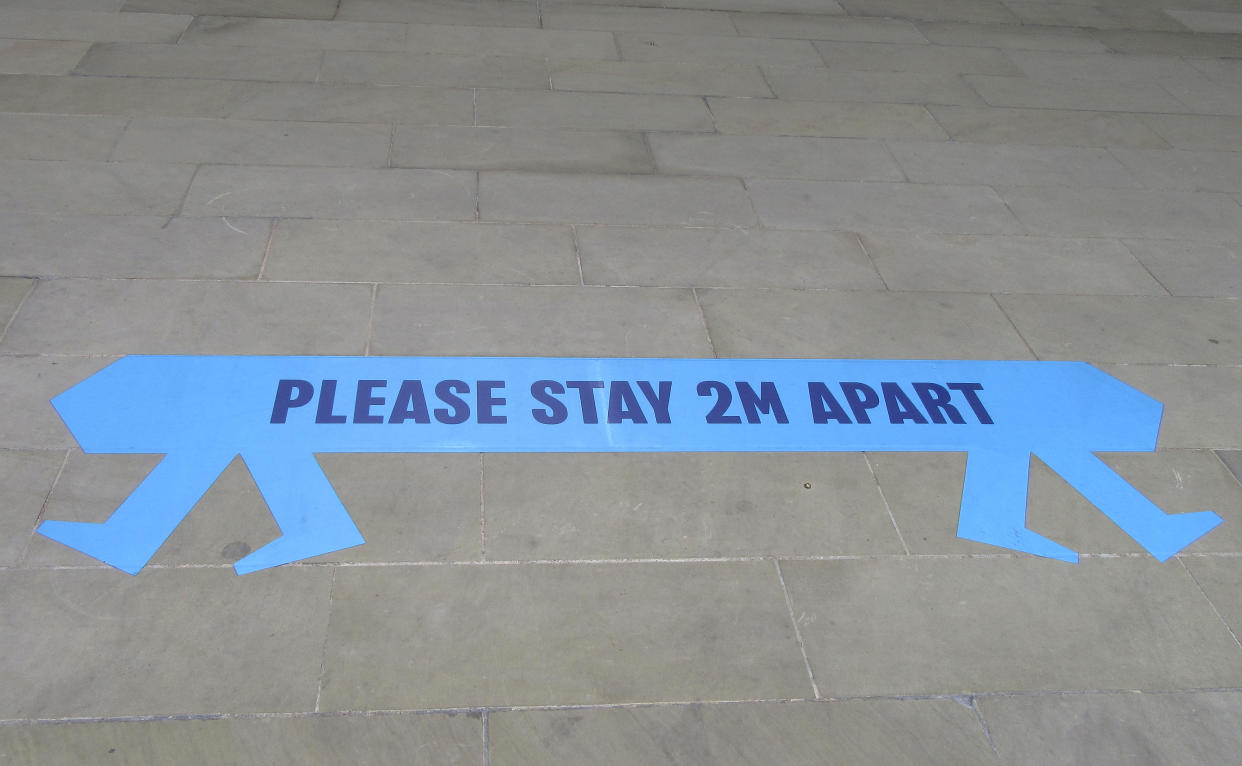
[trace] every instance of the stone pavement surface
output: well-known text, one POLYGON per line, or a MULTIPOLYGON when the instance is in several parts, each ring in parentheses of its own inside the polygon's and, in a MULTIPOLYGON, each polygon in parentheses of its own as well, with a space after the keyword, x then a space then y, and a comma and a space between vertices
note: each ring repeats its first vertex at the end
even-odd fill
POLYGON ((825 764, 1218 764, 1237 761, 1242 736, 1242 168, 1242 4, 1225 0, 0 0, 0 764, 825 764), (319 460, 369 543, 310 561, 237 577, 230 564, 278 533, 243 463, 235 460, 141 574, 132 578, 32 532, 40 519, 102 521, 156 464, 158 456, 82 454, 47 400, 121 356, 138 353, 930 358, 1087 360, 1166 404, 1158 452, 1104 455, 1105 461, 1169 512, 1215 509, 1225 523, 1174 559, 1159 564, 1039 461, 1032 464, 1029 527, 1085 553, 1079 566, 1027 557, 954 537, 965 460, 962 454, 320 455, 319 460))

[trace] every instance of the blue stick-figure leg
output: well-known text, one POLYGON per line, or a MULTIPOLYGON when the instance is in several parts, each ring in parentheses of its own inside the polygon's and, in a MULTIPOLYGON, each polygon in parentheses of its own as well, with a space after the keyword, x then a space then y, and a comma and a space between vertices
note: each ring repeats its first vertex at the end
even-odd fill
POLYGON ((180 451, 166 455, 144 480, 117 509, 107 521, 98 523, 45 520, 38 528, 39 533, 131 574, 137 574, 157 551, 234 457, 236 452, 200 453, 180 451))
POLYGON ((236 562, 234 568, 239 575, 359 545, 365 541, 311 453, 262 452, 243 452, 243 457, 283 535, 236 562))
POLYGON ((980 450, 968 452, 958 529, 958 537, 1039 556, 1077 563, 1077 553, 1026 528, 1026 510, 1029 478, 1030 456, 1029 452, 980 450))
POLYGON ((1094 454, 1084 451, 1041 450, 1037 454, 1041 459, 1158 560, 1163 562, 1221 523, 1221 518, 1212 511, 1203 511, 1168 515, 1135 489, 1094 454))

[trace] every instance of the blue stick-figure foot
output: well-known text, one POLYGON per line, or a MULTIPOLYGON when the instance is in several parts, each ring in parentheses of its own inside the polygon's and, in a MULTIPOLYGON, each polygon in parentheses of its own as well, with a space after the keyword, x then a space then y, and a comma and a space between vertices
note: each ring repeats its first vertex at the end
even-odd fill
POLYGON ((958 529, 959 537, 1033 555, 1075 563, 1079 562, 1077 552, 1026 528, 1026 511, 1029 477, 1030 453, 982 450, 969 452, 967 461, 958 529))

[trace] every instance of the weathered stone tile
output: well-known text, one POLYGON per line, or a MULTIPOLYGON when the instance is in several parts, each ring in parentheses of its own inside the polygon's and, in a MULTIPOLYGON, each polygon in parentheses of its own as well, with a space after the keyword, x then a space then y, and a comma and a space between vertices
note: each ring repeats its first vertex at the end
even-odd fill
POLYGON ((730 10, 746 12, 771 13, 806 13, 822 16, 826 15, 839 16, 846 12, 835 0, 675 0, 675 6, 685 8, 697 8, 713 10, 730 10))
POLYGON ((22 278, 0 277, 0 333, 7 329, 7 325, 12 319, 25 299, 35 286, 34 280, 22 278))
POLYGON ((904 72, 868 71, 829 71, 809 69, 765 68, 768 81, 780 99, 837 102, 843 101, 891 103, 982 105, 980 97, 957 76, 904 72))
POLYGON ((1242 240, 1242 218, 1238 204, 1227 195, 1203 192, 1025 187, 997 189, 1011 210, 1031 233, 1058 236, 1091 236, 1172 239, 1223 242, 1242 240))
POLYGON ((572 454, 487 454, 484 473, 487 555, 498 560, 538 560, 864 554, 902 554, 903 548, 864 459, 861 454, 709 453, 664 455, 572 454))
POLYGON ((0 566, 7 567, 16 565, 26 548, 47 496, 60 470, 65 454, 59 450, 24 451, 0 449, 0 491, 5 499, 0 509, 0 566))
POLYGON ((1164 295, 1165 291, 1126 247, 1116 240, 936 235, 932 234, 870 233, 862 235, 863 244, 887 286, 894 290, 927 290, 1002 293, 1076 293, 1081 294, 1164 295))
POLYGON ((1187 59, 1189 64, 1215 82, 1226 85, 1242 85, 1242 62, 1237 59, 1187 59))
POLYGON ((925 39, 910 21, 893 18, 863 18, 816 15, 739 13, 733 15, 733 20, 739 34, 745 36, 800 39, 895 43, 926 43, 925 39))
MULTIPOLYGON (((903 539, 912 553, 938 555, 1002 553, 1002 549, 956 537, 966 458, 964 453, 950 454, 870 453, 870 461, 903 539)), ((1235 519, 1242 520, 1242 489, 1210 450, 1162 450, 1155 453, 1101 453, 1104 460, 1128 482, 1169 514, 1213 510, 1227 521, 1187 548, 1188 553, 1235 552, 1242 548, 1242 531, 1235 519)), ((1026 522, 1029 529, 1083 554, 1145 554, 1143 548, 1037 458, 1031 460, 1026 522)))
POLYGON ((259 219, 211 219, 134 216, 48 216, 0 212, 0 243, 6 254, 0 273, 49 277, 191 278, 220 279, 254 278, 258 273, 272 222, 259 219))
POLYGON ((1078 53, 1035 51, 1012 51, 1005 54, 1029 77, 1040 80, 1100 80, 1126 82, 1165 83, 1173 87, 1183 84, 1203 83, 1205 76, 1180 57, 1135 55, 1108 53, 1078 53))
POLYGON ((1186 9, 1186 10, 1171 9, 1164 11, 1193 31, 1204 33, 1227 33, 1242 34, 1242 13, 1233 13, 1186 9))
POLYGON ((371 86, 360 84, 326 84, 234 82, 216 115, 236 119, 277 120, 346 123, 400 123, 426 125, 470 125, 473 120, 472 92, 465 89, 407 86, 371 86))
POLYGON ((539 11, 536 3, 529 0, 421 0, 416 5, 400 0, 339 0, 335 19, 451 25, 465 25, 533 28, 539 26, 539 11))
POLYGON ((155 114, 187 116, 222 116, 230 93, 237 83, 215 80, 204 80, 104 77, 0 76, 0 109, 15 112, 34 112, 60 114, 119 115, 155 114))
POLYGON ((763 225, 781 228, 838 228, 852 230, 906 230, 941 233, 984 234, 1018 233, 1022 228, 993 190, 984 186, 948 186, 925 184, 819 182, 759 179, 748 183, 748 189, 763 225))
POLYGON ((1041 50, 1074 53, 1106 52, 1107 48, 1085 30, 1071 29, 1053 29, 1016 25, 982 24, 967 22, 922 22, 916 26, 925 38, 938 45, 972 45, 1013 50, 1041 50))
POLYGON ((409 25, 403 49, 423 53, 451 53, 477 56, 479 51, 486 51, 488 55, 556 58, 619 59, 616 43, 611 33, 603 31, 558 30, 455 25, 413 24, 409 25))
POLYGON ((819 42, 814 43, 831 71, 898 71, 940 75, 952 75, 966 73, 1002 75, 1017 75, 1021 73, 1002 51, 993 48, 916 44, 889 44, 854 42, 819 42))
POLYGON ((797 697, 806 695, 809 685, 775 569, 771 562, 583 565, 531 565, 352 568, 337 572, 326 652, 322 710, 439 708, 484 705, 520 705, 797 697))
POLYGON ((1083 4, 1079 2, 1055 3, 1036 1, 1005 0, 1004 5, 1012 11, 1022 24, 1039 26, 1102 29, 1120 29, 1128 27, 1126 23, 1092 4, 1083 4))
MULTIPOLYGON (((71 72, 91 46, 87 42, 52 40, 4 39, 0 38, 0 74, 57 75, 62 75, 71 72)), ((9 34, 6 28, 3 33, 9 34)))
POLYGON ((133 42, 174 43, 192 20, 190 16, 152 13, 120 13, 42 8, 0 7, 0 29, 8 36, 21 39, 72 40, 99 42, 133 42))
POLYGON ((1127 30, 1101 30, 1093 33, 1095 37, 1112 50, 1119 53, 1185 56, 1205 58, 1223 58, 1238 57, 1242 51, 1242 35, 1232 34, 1204 34, 1179 32, 1127 30))
POLYGON ((282 569, 239 578, 229 569, 150 570, 135 578, 107 568, 90 570, 0 571, 0 599, 6 618, 0 636, 8 650, 0 661, 7 682, 0 698, 0 713, 6 718, 44 718, 235 712, 309 711, 314 705, 332 573, 326 569, 282 569))
POLYGON ((755 222, 754 213, 741 183, 736 179, 710 179, 578 174, 574 175, 492 172, 480 174, 479 207, 481 220, 701 226, 752 226, 755 222))
POLYGON ((957 141, 996 144, 1022 144, 1056 146, 1112 146, 1145 149, 1164 149, 1169 144, 1144 124, 1151 115, 1138 115, 1119 113, 1038 109, 981 108, 937 105, 928 108, 940 125, 957 141))
POLYGON ((1079 79, 1051 80, 964 74, 963 78, 990 106, 1078 110, 1133 112, 1184 112, 1186 107, 1156 83, 1132 81, 1083 80, 1079 79))
POLYGON ((168 117, 142 117, 131 120, 112 154, 113 160, 209 163, 237 165, 257 164, 270 165, 382 167, 387 165, 391 128, 387 124, 336 124, 278 121, 223 120, 168 117))
POLYGON ((732 35, 737 34, 727 13, 683 9, 616 7, 597 5, 550 4, 542 10, 543 27, 550 29, 596 30, 695 35, 732 35))
POLYGON ((1235 478, 1242 483, 1242 452, 1236 451, 1224 451, 1222 450, 1215 453, 1235 478))
MULTIPOLYGON (((1242 564, 1242 559, 1234 558, 1196 557, 1185 557, 1183 561, 1196 582, 1223 619, 1235 633, 1242 629, 1242 602, 1236 586, 1242 564)), ((1207 688, 1221 688, 1220 684, 1203 684, 1207 688)))
POLYGON ((325 50, 401 50, 404 45, 406 30, 405 25, 348 21, 322 21, 280 18, 250 18, 227 16, 198 16, 181 37, 181 43, 193 45, 243 46, 325 50))
POLYGON ((1175 241, 1151 240, 1127 240, 1125 244, 1143 264, 1173 295, 1227 298, 1242 298, 1242 245, 1216 245, 1175 241))
POLYGON ((836 103, 758 99, 709 98, 708 102, 719 131, 726 134, 760 134, 903 140, 946 140, 948 136, 924 106, 905 104, 859 103, 836 103))
POLYGON ((706 287, 756 287, 882 289, 882 283, 854 234, 835 232, 814 232, 724 228, 661 229, 640 227, 591 227, 577 228, 583 277, 586 284, 706 287))
POLYGON ((1205 766, 1218 762, 1222 754, 1237 751, 1242 742, 1236 722, 1242 710, 1242 694, 1222 692, 1152 694, 1128 693, 1079 695, 983 696, 977 703, 1004 763, 1022 766, 1051 763, 1130 762, 1195 764, 1205 766))
POLYGON ((690 96, 569 92, 547 92, 480 89, 476 96, 476 124, 481 125, 551 129, 560 128, 590 130, 653 130, 713 132, 712 116, 701 98, 690 96))
POLYGON ((1217 115, 1242 116, 1242 85, 1232 85, 1212 83, 1201 86, 1192 86, 1176 89, 1177 98, 1188 107, 1190 112, 1205 115, 1217 115))
POLYGON ((416 763, 473 764, 484 761, 482 726, 477 714, 384 714, 274 718, 270 717, 193 720, 166 720, 7 726, 0 730, 0 748, 9 754, 13 764, 61 763, 90 763, 101 753, 134 754, 166 766, 191 766, 204 757, 238 766, 258 766, 286 761, 302 763, 329 762, 362 762, 379 766, 409 765, 412 754, 418 754, 416 763))
POLYGON ((975 23, 1015 23, 1018 19, 1000 0, 838 0, 851 15, 892 17, 928 21, 961 21, 975 23))
POLYGON ((1209 364, 1242 364, 1242 340, 1235 331, 1242 321, 1242 303, 1227 300, 1183 297, 1047 295, 1006 295, 997 297, 1000 304, 1039 358, 1115 362, 1209 364))
POLYGON ((635 61, 580 61, 554 61, 549 64, 553 89, 565 91, 584 91, 760 97, 770 97, 772 93, 757 65, 738 65, 635 61))
POLYGON ((519 170, 557 172, 633 173, 653 172, 654 164, 642 134, 635 132, 605 131, 575 131, 498 127, 412 127, 398 126, 392 138, 392 165, 396 167, 448 168, 490 170, 519 170))
POLYGON ((658 168, 665 174, 742 176, 769 178, 792 178, 812 180, 864 181, 903 181, 903 175, 881 143, 854 139, 780 136, 649 134, 648 139, 658 168))
POLYGON ((1027 359, 1031 354, 988 295, 770 290, 700 290, 699 297, 716 353, 723 357, 869 358, 890 359, 944 358, 1027 359))
POLYGON ((104 215, 170 215, 175 211, 194 172, 194 166, 189 164, 115 163, 75 161, 0 160, 0 176, 7 180, 0 187, 0 209, 34 213, 104 215))
POLYGON ((204 166, 198 173, 185 201, 183 213, 190 216, 246 216, 350 218, 356 217, 431 220, 470 220, 475 218, 475 175, 467 171, 278 167, 204 166))
POLYGON ((0 157, 16 159, 57 160, 106 160, 127 122, 120 117, 0 113, 0 157))
POLYGON ((1242 383, 1242 368, 1229 366, 1193 366, 1177 365, 1114 364, 1099 366, 1106 372, 1145 392, 1165 404, 1160 439, 1161 448, 1189 448, 1242 449, 1242 415, 1236 405, 1237 393, 1242 383))
POLYGON ((0 421, 0 445, 7 449, 64 450, 76 444, 49 400, 115 360, 109 357, 0 356, 0 406, 6 414, 0 421))
POLYGON ((541 225, 502 225, 438 222, 297 220, 280 220, 273 235, 264 276, 273 280, 345 282, 385 282, 545 284, 577 284, 580 279, 575 259, 573 239, 568 227, 541 225))
POLYGON ((319 80, 329 83, 356 83, 414 85, 548 89, 548 73, 543 59, 514 57, 420 53, 356 51, 326 51, 319 80))
POLYGON ((127 0, 121 10, 147 12, 182 13, 198 16, 206 15, 227 16, 250 16, 307 19, 331 19, 339 2, 334 0, 263 0, 259 3, 249 0, 127 0))
POLYGON ((494 765, 604 762, 621 766, 664 762, 734 764, 773 762, 787 763, 874 762, 909 765, 933 762, 981 766, 994 763, 994 757, 970 708, 950 700, 861 700, 826 703, 766 703, 561 711, 510 711, 489 715, 490 755, 494 765))
POLYGON ((784 562, 781 567, 813 672, 823 694, 834 696, 942 694, 964 692, 1192 688, 1233 686, 1242 673, 1242 658, 1235 643, 1183 567, 1142 558, 1088 559, 1075 566, 1047 559, 998 557, 784 562), (1126 651, 1099 651, 1120 636, 1125 636, 1126 651))
POLYGON ((7 353, 100 354, 148 353, 359 354, 365 345, 371 287, 364 285, 260 284, 253 283, 140 280, 96 280, 64 279, 41 282, 0 344, 7 353))
POLYGON ((322 53, 310 50, 303 51, 273 48, 114 43, 101 43, 92 46, 74 69, 74 74, 158 78, 192 78, 277 81, 315 81, 322 53))
POLYGON ((115 12, 120 10, 126 0, 5 0, 5 7, 35 8, 65 10, 86 10, 100 12, 115 12))
POLYGON ((711 349, 693 295, 687 290, 660 290, 636 288, 469 286, 380 286, 376 301, 371 352, 382 355, 514 355, 672 357, 711 356, 711 349), (446 321, 446 317, 468 317, 470 321, 446 321), (549 311, 556 313, 556 322, 549 322, 549 311))
MULTIPOLYGON (((1146 151, 1117 149, 1112 153, 1131 170, 1137 178, 1150 188, 1234 193, 1242 192, 1242 152, 1228 151, 1146 151)), ((1237 148, 1242 149, 1242 135, 1237 148)))
POLYGON ((910 182, 967 185, 1051 186, 1121 188, 1140 188, 1141 184, 1107 149, 1051 146, 996 145, 952 142, 891 142, 887 145, 910 182))
POLYGON ((616 37, 623 59, 638 61, 653 61, 733 64, 748 63, 788 66, 820 66, 822 62, 814 46, 805 40, 786 40, 731 36, 682 35, 654 33, 621 33, 616 37))

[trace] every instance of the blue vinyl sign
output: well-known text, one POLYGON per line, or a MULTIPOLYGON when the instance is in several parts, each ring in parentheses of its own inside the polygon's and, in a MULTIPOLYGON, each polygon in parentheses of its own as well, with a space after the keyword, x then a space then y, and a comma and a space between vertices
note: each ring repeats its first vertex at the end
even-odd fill
POLYGON ((1222 522, 1212 511, 1166 515, 1092 453, 1155 450, 1162 404, 1086 363, 1012 361, 427 357, 127 356, 51 400, 86 453, 161 453, 167 456, 104 523, 44 521, 38 532, 131 574, 141 570, 211 484, 240 453, 283 534, 234 564, 239 575, 362 544, 364 540, 313 456, 321 452, 691 452, 951 451, 968 453, 958 536, 1035 555, 1077 562, 1076 552, 1025 528, 1029 459, 1034 453, 1160 561, 1168 558, 1222 522))

